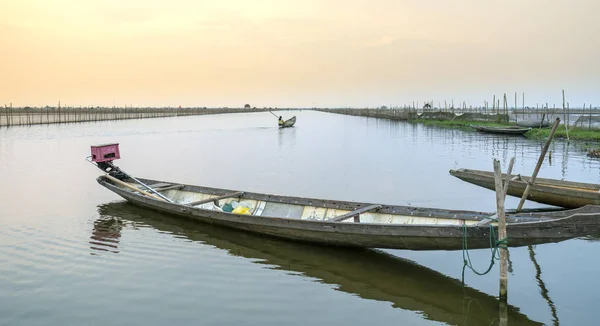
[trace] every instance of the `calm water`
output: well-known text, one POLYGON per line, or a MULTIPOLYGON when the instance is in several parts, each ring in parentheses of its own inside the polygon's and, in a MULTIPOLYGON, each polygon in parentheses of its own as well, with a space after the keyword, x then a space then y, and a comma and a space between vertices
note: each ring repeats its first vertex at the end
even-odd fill
MULTIPOLYGON (((462 252, 363 251, 334 249, 290 243, 182 221, 130 205, 95 183, 100 171, 85 161, 92 143, 120 142, 122 159, 116 163, 125 171, 138 176, 210 186, 299 196, 490 211, 495 210, 495 193, 461 181, 449 175, 448 169, 463 167, 492 170, 492 158, 500 158, 505 171, 511 157, 516 157, 514 173, 531 174, 543 142, 413 125, 405 123, 304 111, 284 113, 284 117, 298 115, 297 127, 279 131, 274 117, 266 113, 189 117, 9 128, 0 129, 0 325, 242 325, 334 325, 395 324, 418 325, 497 325, 498 266, 485 277, 466 272, 466 287, 461 286, 462 252)), ((510 249, 509 296, 509 325, 596 325, 598 256, 600 242, 576 239, 556 244, 510 249)), ((600 183, 600 161, 589 159, 575 146, 555 141, 551 163, 547 160, 538 176, 600 183)), ((477 250, 470 255, 480 271, 489 264, 490 250, 477 250)), ((519 199, 509 197, 506 205, 514 209, 519 199)), ((544 207, 529 202, 526 207, 544 207)))

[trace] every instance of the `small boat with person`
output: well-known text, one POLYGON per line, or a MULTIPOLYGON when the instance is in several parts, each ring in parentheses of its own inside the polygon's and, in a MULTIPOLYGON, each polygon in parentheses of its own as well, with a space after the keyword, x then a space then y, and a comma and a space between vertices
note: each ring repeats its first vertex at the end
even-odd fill
MULTIPOLYGON (((200 222, 286 239, 334 246, 420 250, 461 250, 467 240, 469 249, 489 248, 491 243, 496 243, 497 221, 492 213, 416 207, 295 197, 192 185, 168 181, 138 178, 131 176, 112 164, 113 160, 119 158, 118 143, 99 146, 93 146, 90 161, 105 173, 96 179, 100 185, 136 205, 200 222)), ((512 247, 557 242, 596 233, 600 222, 600 206, 588 206, 577 209, 546 212, 506 213, 508 246, 512 247)))
POLYGON ((284 121, 281 116, 279 118, 278 124, 280 128, 282 128, 293 127, 296 122, 296 116, 293 116, 293 117, 289 119, 284 121))

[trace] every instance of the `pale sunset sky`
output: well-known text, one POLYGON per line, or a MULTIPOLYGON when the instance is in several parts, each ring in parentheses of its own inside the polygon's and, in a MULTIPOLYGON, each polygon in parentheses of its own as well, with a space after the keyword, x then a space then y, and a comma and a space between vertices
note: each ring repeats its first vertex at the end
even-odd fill
POLYGON ((373 107, 383 105, 400 105, 433 100, 436 104, 445 100, 478 105, 506 92, 512 105, 515 93, 525 93, 526 105, 549 102, 558 105, 562 102, 561 90, 565 89, 571 107, 580 107, 585 103, 600 106, 600 0, 338 0, 212 0, 0 0, 0 105, 37 106, 64 104, 76 106, 99 105, 240 107, 247 103, 257 107, 373 107))

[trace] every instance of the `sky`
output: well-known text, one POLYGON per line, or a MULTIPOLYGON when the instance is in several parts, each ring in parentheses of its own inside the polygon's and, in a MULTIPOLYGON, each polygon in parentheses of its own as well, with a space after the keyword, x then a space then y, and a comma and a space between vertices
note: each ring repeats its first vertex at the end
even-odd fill
POLYGON ((600 26, 596 20, 600 9, 599 0, 317 0, 85 0, 0 0, 0 105, 38 106, 62 104, 76 106, 172 106, 241 107, 246 103, 258 107, 358 107, 397 106, 428 101, 480 105, 506 93, 512 106, 517 91, 519 107, 524 93, 526 106, 544 103, 561 105, 563 88, 570 107, 580 107, 585 103, 600 106, 600 26))

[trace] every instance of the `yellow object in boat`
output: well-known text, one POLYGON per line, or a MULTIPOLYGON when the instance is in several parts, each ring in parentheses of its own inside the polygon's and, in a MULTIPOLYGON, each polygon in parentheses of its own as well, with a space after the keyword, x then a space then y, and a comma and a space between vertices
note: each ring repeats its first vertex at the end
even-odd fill
POLYGON ((232 213, 237 214, 250 214, 249 209, 248 207, 243 206, 239 205, 241 206, 237 206, 232 212, 232 213))

